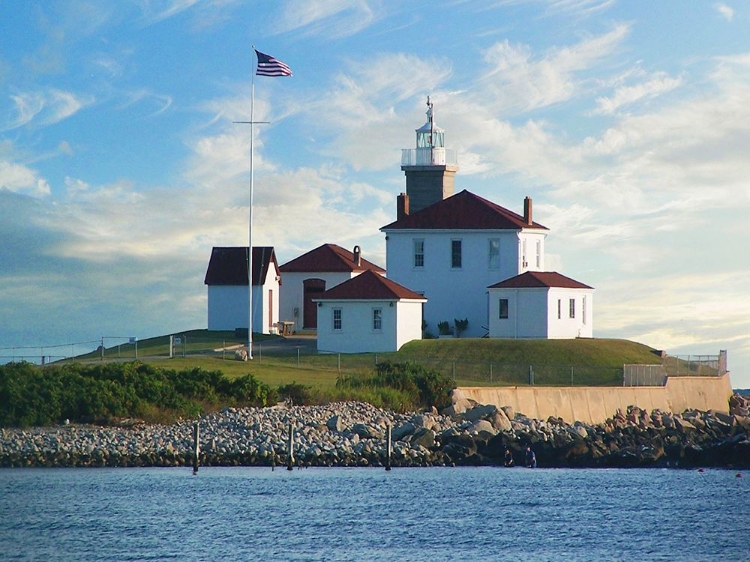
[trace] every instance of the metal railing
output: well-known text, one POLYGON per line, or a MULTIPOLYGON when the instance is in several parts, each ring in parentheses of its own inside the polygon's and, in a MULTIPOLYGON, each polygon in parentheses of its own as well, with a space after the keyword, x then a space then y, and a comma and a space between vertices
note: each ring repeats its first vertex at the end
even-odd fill
POLYGON ((457 165, 457 153, 455 149, 435 148, 415 148, 411 149, 402 149, 401 166, 418 166, 441 165, 457 165))

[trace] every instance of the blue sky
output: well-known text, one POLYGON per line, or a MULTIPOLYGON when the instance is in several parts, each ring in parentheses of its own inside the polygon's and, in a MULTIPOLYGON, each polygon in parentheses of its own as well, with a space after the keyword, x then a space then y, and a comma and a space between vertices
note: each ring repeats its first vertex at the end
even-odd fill
POLYGON ((535 219, 548 227, 547 267, 595 287, 595 336, 632 339, 675 354, 728 352, 733 386, 750 388, 750 237, 745 221, 750 212, 750 7, 744 2, 573 0, 372 1, 246 2, 235 0, 3 1, 0 11, 0 356, 13 346, 70 344, 114 336, 145 337, 206 326, 205 268, 213 245, 246 245, 249 189, 249 127, 231 123, 249 119, 254 46, 286 62, 295 73, 291 78, 256 78, 255 117, 271 124, 256 127, 254 244, 274 246, 282 263, 324 242, 361 247, 366 258, 385 265, 384 240, 378 229, 394 219, 396 195, 405 189, 399 150, 414 147, 414 130, 425 122, 425 97, 430 94, 448 146, 457 150, 461 169, 455 184, 521 213, 524 195, 533 197, 535 219))

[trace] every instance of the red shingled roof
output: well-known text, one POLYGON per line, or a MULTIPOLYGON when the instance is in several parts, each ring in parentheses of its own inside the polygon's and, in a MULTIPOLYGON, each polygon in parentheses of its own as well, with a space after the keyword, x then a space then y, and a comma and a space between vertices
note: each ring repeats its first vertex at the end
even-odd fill
POLYGON ((381 231, 404 229, 488 230, 517 230, 525 228, 548 229, 542 225, 532 221, 532 225, 527 225, 522 216, 468 191, 464 190, 457 194, 433 204, 415 213, 382 227, 381 231))
POLYGON ((488 288, 537 288, 542 287, 553 288, 593 289, 593 288, 556 272, 536 272, 528 271, 492 285, 488 288))
POLYGON ((368 270, 359 275, 336 286, 324 292, 317 300, 372 300, 425 299, 425 297, 371 270, 368 270))
POLYGON ((334 244, 324 244, 280 266, 280 271, 284 273, 289 272, 360 272, 368 270, 384 273, 384 269, 362 258, 358 266, 355 262, 353 252, 334 244))
MULTIPOLYGON (((247 261, 248 247, 213 247, 204 282, 207 285, 248 285, 248 268, 247 261)), ((279 275, 278 265, 273 247, 253 247, 253 285, 262 285, 272 263, 275 275, 279 275)))

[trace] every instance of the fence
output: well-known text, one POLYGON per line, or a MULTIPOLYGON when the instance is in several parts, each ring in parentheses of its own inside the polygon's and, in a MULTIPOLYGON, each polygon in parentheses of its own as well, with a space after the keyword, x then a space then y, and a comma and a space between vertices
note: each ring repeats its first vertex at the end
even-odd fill
POLYGON ((669 376, 721 376, 727 372, 727 351, 722 349, 718 355, 697 355, 675 356, 667 356, 664 361, 664 366, 669 376))
POLYGON ((623 368, 623 386, 665 386, 667 379, 666 371, 663 365, 652 365, 626 364, 623 368))
MULTIPOLYGON (((342 354, 318 354, 313 344, 279 348, 270 340, 254 342, 254 361, 260 363, 272 361, 285 366, 350 373, 369 371, 382 361, 415 363, 452 377, 463 385, 613 386, 664 386, 667 376, 719 376, 726 373, 727 353, 724 349, 717 355, 665 356, 661 365, 625 365, 621 367, 575 366, 556 364, 513 364, 483 361, 458 361, 451 358, 437 358, 411 357, 398 353, 342 354)), ((138 358, 137 342, 119 343, 104 349, 105 339, 127 340, 128 338, 105 337, 98 340, 53 346, 0 348, 0 362, 23 361, 44 364, 74 357, 78 360, 109 360, 138 358), (83 355, 77 350, 84 346, 89 350, 97 344, 98 348, 83 355), (62 354, 69 349, 70 355, 62 354)), ((229 333, 226 340, 185 333, 171 337, 167 336, 148 347, 148 357, 206 355, 234 361, 234 348, 243 347, 229 333)))

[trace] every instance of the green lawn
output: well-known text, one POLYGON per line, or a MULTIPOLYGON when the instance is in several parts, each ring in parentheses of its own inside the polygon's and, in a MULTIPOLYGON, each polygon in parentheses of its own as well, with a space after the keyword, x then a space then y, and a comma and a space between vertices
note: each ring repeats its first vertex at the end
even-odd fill
MULTIPOLYGON (((253 335, 253 341, 258 343, 253 360, 248 362, 234 361, 233 346, 241 346, 246 340, 235 337, 234 332, 210 332, 206 330, 192 330, 181 333, 181 342, 176 351, 176 357, 168 358, 168 335, 138 341, 138 360, 152 362, 178 370, 191 367, 219 370, 232 377, 250 373, 262 381, 273 386, 295 382, 326 390, 334 389, 338 374, 367 371, 380 361, 416 361, 454 377, 459 386, 528 384, 562 386, 575 385, 622 385, 622 364, 657 364, 662 361, 657 351, 645 345, 626 340, 606 339, 538 340, 477 339, 470 338, 421 340, 408 343, 398 353, 364 354, 323 354, 299 352, 292 346, 285 354, 262 353, 263 343, 278 340, 278 336, 253 335)), ((135 359, 135 346, 128 344, 105 349, 104 356, 107 360, 135 359)), ((76 359, 80 361, 101 360, 101 350, 76 359)))

